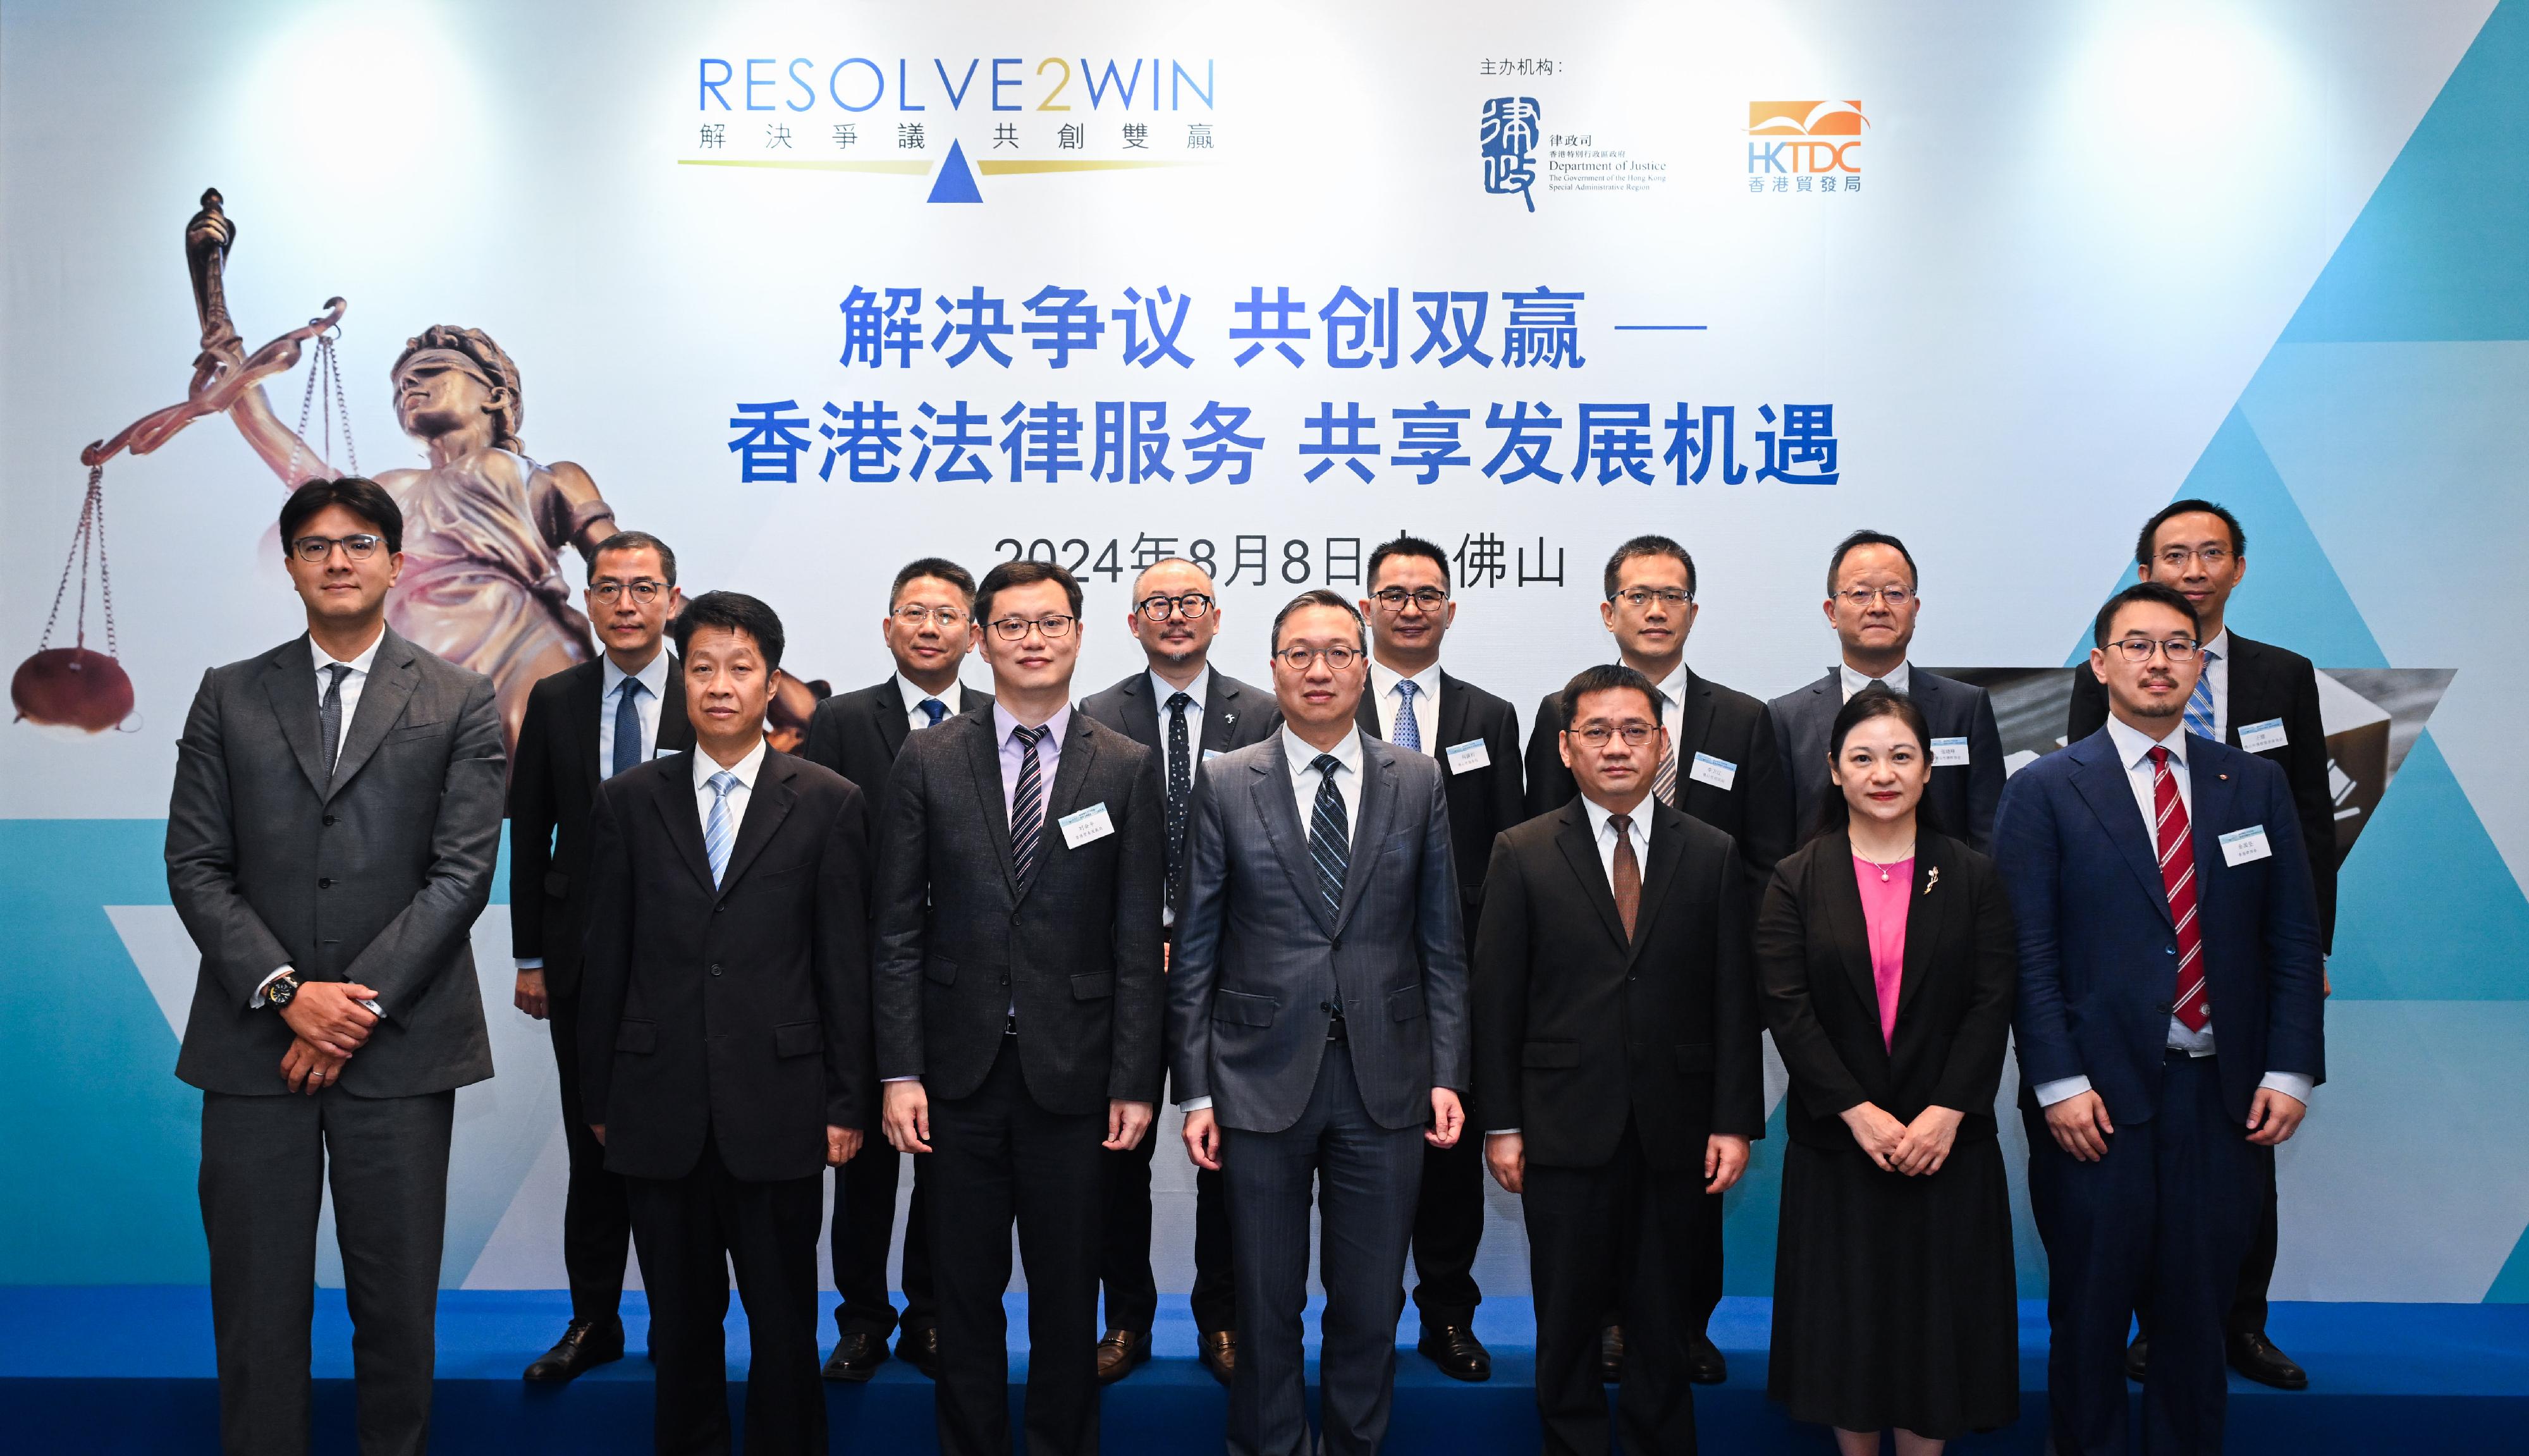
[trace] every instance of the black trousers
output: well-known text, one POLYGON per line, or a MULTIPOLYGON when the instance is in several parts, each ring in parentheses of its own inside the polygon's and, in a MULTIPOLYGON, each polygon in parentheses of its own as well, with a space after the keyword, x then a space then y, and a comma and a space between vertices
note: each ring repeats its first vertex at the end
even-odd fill
POLYGON ((751 1336, 745 1410, 745 1451, 822 1456, 826 1449, 826 1407, 817 1347, 817 1242, 823 1215, 822 1174, 770 1182, 739 1180, 727 1170, 709 1138, 694 1168, 679 1179, 625 1178, 651 1314, 651 1347, 656 1363, 655 1449, 664 1456, 729 1451, 725 1326, 732 1268, 751 1336))
MULTIPOLYGON (((888 1262, 896 1212, 896 1195, 905 1156, 897 1153, 881 1137, 866 1139, 861 1152, 837 1171, 829 1247, 834 1282, 840 1299, 834 1313, 838 1333, 872 1333, 884 1339, 898 1326, 899 1317, 888 1295, 888 1262)), ((913 1185, 906 1211, 901 1282, 906 1302, 899 1322, 909 1332, 931 1328, 938 1323, 931 1267, 925 1156, 913 1155, 913 1185)))
POLYGON ((574 1321, 613 1321, 619 1319, 623 1277, 631 1241, 630 1210, 621 1178, 604 1168, 604 1147, 595 1140, 582 1111, 576 995, 549 998, 548 1023, 554 1047, 568 1159, 568 1172, 563 1234, 564 1258, 574 1321))
POLYGON ((443 1246, 454 1091, 394 1099, 362 1099, 333 1088, 314 1095, 236 1096, 204 1093, 198 1190, 208 1250, 224 1451, 234 1456, 304 1456, 310 1441, 310 1352, 317 1228, 323 1192, 332 1189, 351 1321, 358 1446, 361 1456, 418 1456, 427 1449, 434 1372, 436 1299, 443 1246))
POLYGON ((1484 1170, 1480 1135, 1470 1135, 1446 1151, 1426 1145, 1421 1198, 1417 1208, 1411 1250, 1417 1276, 1412 1298, 1425 1327, 1471 1324, 1481 1295, 1473 1272, 1484 1223, 1484 1170))
MULTIPOLYGON (((1151 1260, 1153 1217, 1151 1190, 1153 1160, 1161 1139, 1156 1129, 1136 1150, 1101 1153, 1104 1227, 1100 1267, 1104 1294, 1106 1327, 1148 1334, 1156 1316, 1158 1295, 1151 1260)), ((1195 1274, 1189 1301, 1202 1334, 1236 1330, 1236 1299, 1225 1190, 1220 1172, 1196 1170, 1195 1274)))
POLYGON ((941 1362, 935 1396, 940 1446, 944 1456, 1010 1456, 1006 1314, 1002 1302, 1010 1281, 1013 1221, 1028 1282, 1029 1358, 1023 1425, 1029 1456, 1098 1456, 1099 1409, 1095 1360, 1103 1113, 1055 1113, 1042 1108, 1026 1089, 1015 1037, 1007 1036, 985 1082, 970 1097, 930 1103, 932 1246, 944 1256, 934 1265, 941 1362))
POLYGON ((1686 1341, 1697 1326, 1694 1293, 1675 1271, 1695 1255, 1702 1225, 1718 1218, 1717 1202, 1703 1193, 1699 1158, 1695 1167, 1663 1172, 1645 1164, 1637 1133, 1629 1126, 1609 1163, 1586 1168, 1527 1165, 1523 1201, 1537 1326, 1536 1396, 1548 1456, 1603 1456, 1609 1449, 1609 1421, 1599 1363, 1599 1332, 1611 1308, 1627 1331, 1627 1352, 1618 1398, 1617 1445, 1628 1456, 1692 1456, 1696 1443, 1686 1341))

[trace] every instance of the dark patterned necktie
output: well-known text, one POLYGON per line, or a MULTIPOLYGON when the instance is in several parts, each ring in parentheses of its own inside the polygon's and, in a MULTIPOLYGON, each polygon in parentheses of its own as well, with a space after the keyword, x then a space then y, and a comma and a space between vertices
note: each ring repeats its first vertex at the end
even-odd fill
POLYGON ((1641 892, 1641 879, 1639 861, 1630 833, 1632 821, 1629 815, 1610 815, 1609 822, 1616 835, 1611 877, 1612 892, 1628 942, 1632 941, 1637 928, 1641 892))
POLYGON ((1174 692, 1165 704, 1169 710, 1166 807, 1166 863, 1171 902, 1175 878, 1182 860, 1191 795, 1192 755, 1187 711, 1193 700, 1187 692, 1174 692))
POLYGON ((320 728, 323 740, 323 761, 329 782, 338 761, 344 723, 341 693, 343 682, 354 671, 350 665, 331 663, 324 670, 332 676, 320 703, 320 728))
POLYGON ((1014 871, 1022 891, 1031 885, 1041 845, 1044 814, 1044 784, 1038 746, 1051 733, 1049 726, 1030 728, 1022 726, 1013 728, 1013 734, 1022 747, 1022 762, 1012 800, 1010 826, 1014 871))
POLYGON ((639 763, 642 733, 637 704, 639 695, 646 690, 639 678, 625 677, 619 689, 619 703, 616 715, 610 776, 620 774, 639 763))
POLYGON ((1320 775, 1320 783, 1314 802, 1311 833, 1311 851, 1320 893, 1331 917, 1340 910, 1347 867, 1349 840, 1348 818, 1345 803, 1334 782, 1342 763, 1332 754, 1320 754, 1311 764, 1320 775))

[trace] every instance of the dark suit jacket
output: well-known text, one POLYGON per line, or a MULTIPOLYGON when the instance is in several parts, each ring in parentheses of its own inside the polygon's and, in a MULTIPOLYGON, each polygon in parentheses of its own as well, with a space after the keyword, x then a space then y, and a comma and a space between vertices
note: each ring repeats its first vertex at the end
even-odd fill
MULTIPOLYGON (((1425 725, 1425 740, 1443 777, 1455 869, 1462 897, 1466 927, 1473 932, 1495 836, 1531 816, 1525 806, 1516 711, 1510 703, 1442 671, 1437 728, 1425 725), (1480 738, 1489 761, 1485 767, 1461 775, 1451 767, 1445 749, 1480 738)), ((1366 737, 1381 737, 1373 684, 1364 692, 1355 721, 1366 737)))
MULTIPOLYGON (((1791 792, 1766 704, 1692 673, 1690 669, 1682 712, 1668 724, 1680 763, 1678 808, 1733 836, 1749 877, 1748 890, 1751 911, 1778 860, 1796 845, 1791 792), (1690 777, 1697 751, 1737 767, 1732 787, 1727 790, 1690 777)), ((1539 706, 1527 747, 1528 812, 1532 817, 1562 807, 1577 795, 1576 782, 1559 757, 1558 739, 1565 727, 1558 692, 1548 694, 1539 706)))
POLYGON ((171 898, 203 957, 176 1074, 192 1086, 229 1095, 284 1094, 279 1065, 294 1037, 274 1007, 250 1008, 258 985, 286 963, 302 979, 359 983, 373 989, 387 1015, 342 1072, 342 1090, 371 1098, 422 1095, 481 1081, 493 1072, 468 933, 487 903, 498 850, 504 757, 491 681, 440 659, 386 628, 329 782, 322 769, 317 682, 307 637, 205 674, 180 739, 165 849, 171 898))
POLYGON ((931 1098, 966 1098, 982 1085, 999 1052, 1014 998, 1020 1062, 1029 1092, 1040 1107, 1061 1114, 1103 1112, 1109 1100, 1157 1103, 1161 1087, 1161 914, 1164 880, 1164 794, 1152 751, 1074 709, 1049 791, 1035 876, 1023 891, 1015 879, 992 710, 979 708, 908 738, 888 779, 878 831, 876 1013, 880 1078, 921 1077, 931 1098), (1072 849, 1058 827, 1060 818, 1103 802, 1115 832, 1072 849))
POLYGON ((1934 1105, 1964 1112, 1958 1141, 1990 1141, 1997 1133, 1995 1105, 2014 1007, 2017 957, 2010 904, 1992 861, 1954 838, 1926 830, 1918 835, 1893 1040, 1884 1040, 1867 933, 1849 835, 1840 831, 1813 838, 1779 865, 1756 922, 1755 952, 1769 1026, 1790 1076, 1787 1129, 1794 1140, 1834 1151, 1855 1146, 1840 1113, 1865 1101, 1907 1123, 1934 1105))
POLYGON ((1675 809, 1644 800, 1652 820, 1636 933, 1628 942, 1581 799, 1514 828, 1496 839, 1475 949, 1476 1103, 1469 1136, 1517 1127, 1531 1161, 1557 1166, 1598 1166, 1615 1157, 1630 1116, 1648 1165, 1667 1171, 1700 1167, 1710 1134, 1762 1138, 1765 1122, 1758 1014, 1753 994, 1744 869, 1730 836, 1675 809))
MULTIPOLYGON (((2330 762, 2313 667, 2309 659, 2283 648, 2250 640, 2232 631, 2226 743, 2240 747, 2239 727, 2281 719, 2288 742, 2257 755, 2279 764, 2286 774, 2300 824, 2302 842, 2311 868, 2322 928, 2322 948, 2332 950, 2340 858, 2328 768, 2330 762)), ((2107 692, 2085 665, 2074 670, 2067 741, 2077 741, 2102 728, 2108 718, 2107 692)))
MULTIPOLYGON (((2116 1123, 2141 1122, 2154 1115, 2178 968, 2176 938, 2153 842, 2110 734, 2104 729, 2023 768, 2010 781, 1997 824, 1997 858, 2013 902, 2019 949, 2018 998, 2014 1026, 2025 1106, 2039 1084, 2086 1074, 2116 1123)), ((2190 831, 2198 890, 2197 912, 2226 1108, 2244 1125, 2258 1081, 2271 1070, 2324 1079, 2319 926, 2295 808, 2281 769, 2255 756, 2198 738, 2189 744, 2190 831), (2262 824, 2272 853, 2236 867, 2226 865, 2219 836, 2262 824)))
MULTIPOLYGON (((1192 763, 1197 769, 1205 758, 1270 737, 1282 721, 1272 693, 1213 670, 1192 763)), ((1159 770, 1163 800, 1167 774, 1167 746, 1161 728, 1161 715, 1153 698, 1149 672, 1142 671, 1080 702, 1079 711, 1154 750, 1159 770)), ((1181 864, 1170 864, 1169 904, 1182 898, 1181 864)))
POLYGON ((592 818, 591 893, 581 979, 580 1055, 584 1116, 607 1129, 606 1165, 613 1172, 654 1179, 677 1178, 693 1168, 709 1135, 730 1174, 752 1182, 811 1177, 825 1166, 826 1125, 875 1130, 866 1064, 869 946, 865 892, 866 801, 857 787, 816 765, 768 749, 719 888, 711 880, 690 752, 643 763, 603 782, 592 818))
MULTIPOLYGON (((1970 756, 1966 766, 1935 766, 1924 798, 1942 831, 1981 854, 1989 849, 1993 819, 2007 778, 1997 725, 1987 690, 1909 665, 1909 695, 1922 712, 1933 738, 1965 738, 1970 756)), ((1830 670, 1821 679, 1772 700, 1769 705, 1781 757, 1795 791, 1795 832, 1805 835, 1816 830, 1824 805, 1832 800, 1841 812, 1842 798, 1828 777, 1828 737, 1844 700, 1840 670, 1830 670)))
MULTIPOLYGON (((606 660, 599 658, 551 674, 531 687, 518 737, 509 789, 511 953, 517 958, 543 958, 547 993, 558 998, 575 996, 586 911, 589 815, 607 767, 598 760, 606 660)), ((690 750, 694 739, 686 714, 680 663, 672 655, 658 719, 657 750, 690 750)))
MULTIPOLYGON (((835 772, 862 788, 872 804, 872 828, 875 833, 878 806, 894 760, 910 733, 909 717, 912 705, 904 702, 895 674, 873 686, 825 699, 815 709, 799 755, 835 772)), ((961 714, 992 706, 993 695, 959 684, 954 712, 961 714)))

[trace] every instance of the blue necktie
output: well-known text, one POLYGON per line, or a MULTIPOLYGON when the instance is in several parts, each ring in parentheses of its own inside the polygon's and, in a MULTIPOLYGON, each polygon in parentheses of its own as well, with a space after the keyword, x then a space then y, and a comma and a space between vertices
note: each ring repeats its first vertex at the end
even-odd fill
POLYGON ((2199 675, 2184 712, 2183 725, 2186 731, 2208 739, 2216 738, 2214 706, 2210 678, 2211 666, 2219 658, 2217 653, 2207 650, 2200 654, 2199 675))
POLYGON ((945 703, 935 697, 925 699, 917 705, 918 709, 927 715, 928 722, 924 727, 937 727, 948 712, 945 703))
POLYGON ((706 783, 716 794, 705 829, 705 846, 715 888, 720 886, 728 862, 733 835, 726 797, 737 785, 739 781, 733 773, 724 770, 711 776, 706 783))
POLYGON ((638 697, 645 689, 639 678, 625 677, 619 688, 619 700, 615 721, 610 776, 619 775, 639 763, 642 733, 637 704, 638 697))
POLYGON ((1043 777, 1038 747, 1050 733, 1049 727, 1013 727, 1013 735, 1022 745, 1022 761, 1012 799, 1010 828, 1014 868, 1018 885, 1023 891, 1031 885, 1041 842, 1044 812, 1043 777))
POLYGON ((1339 914, 1348 860, 1349 833, 1346 805, 1335 783, 1335 775, 1341 767, 1340 760, 1330 754, 1320 754, 1311 764, 1320 775, 1320 783, 1312 809, 1311 851, 1319 890, 1330 917, 1339 914))
POLYGON ((1401 679, 1396 687, 1401 699, 1394 726, 1394 741, 1398 746, 1418 753, 1423 751, 1422 736, 1414 705, 1418 686, 1414 681, 1401 679))

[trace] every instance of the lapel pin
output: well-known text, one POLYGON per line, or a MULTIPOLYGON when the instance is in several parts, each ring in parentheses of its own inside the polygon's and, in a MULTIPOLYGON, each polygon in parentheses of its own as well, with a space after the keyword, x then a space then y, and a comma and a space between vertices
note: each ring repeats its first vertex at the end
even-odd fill
POLYGON ((1939 866, 1934 866, 1929 869, 1924 887, 1923 893, 1927 895, 1938 883, 1940 872, 1939 866))

